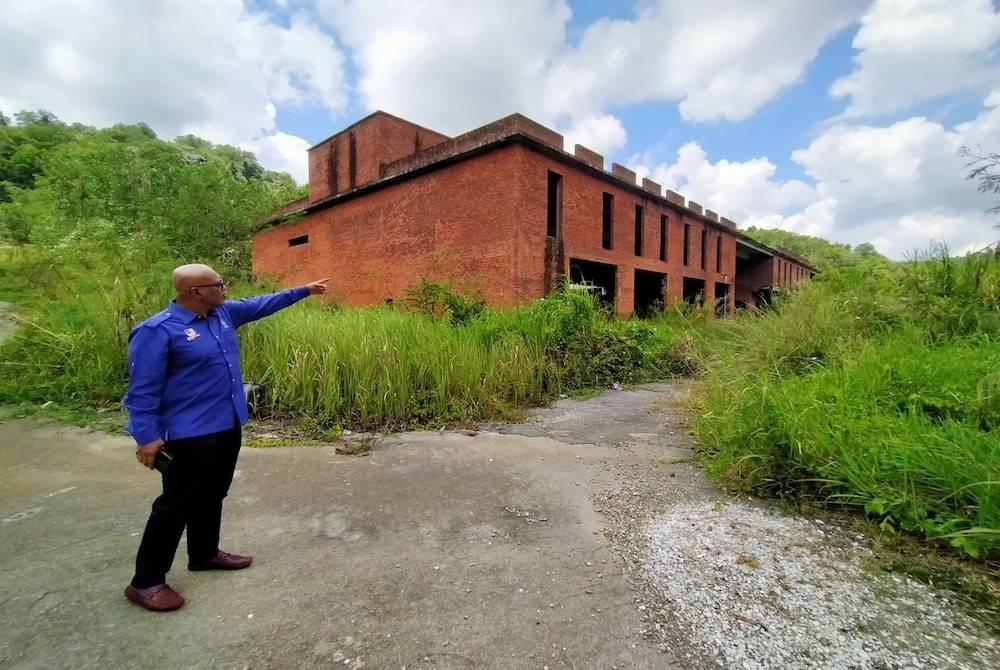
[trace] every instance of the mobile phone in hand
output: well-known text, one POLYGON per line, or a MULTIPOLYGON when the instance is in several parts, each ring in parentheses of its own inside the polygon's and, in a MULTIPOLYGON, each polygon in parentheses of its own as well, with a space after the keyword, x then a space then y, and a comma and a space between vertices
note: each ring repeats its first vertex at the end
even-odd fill
POLYGON ((167 469, 173 464, 174 457, 163 449, 161 448, 156 454, 154 461, 154 468, 162 473, 166 473, 167 469))

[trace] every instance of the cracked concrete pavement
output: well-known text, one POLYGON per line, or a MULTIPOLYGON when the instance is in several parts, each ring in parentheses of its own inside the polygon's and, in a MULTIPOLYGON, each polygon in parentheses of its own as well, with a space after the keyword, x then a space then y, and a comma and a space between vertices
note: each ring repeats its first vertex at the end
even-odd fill
POLYGON ((613 558, 607 524, 596 497, 626 478, 653 476, 682 499, 718 496, 689 461, 689 438, 680 430, 681 418, 662 397, 684 392, 682 386, 659 383, 581 401, 567 399, 530 413, 523 423, 480 431, 416 432, 387 436, 363 457, 338 455, 334 446, 244 449, 224 515, 223 548, 255 555, 254 567, 237 573, 188 573, 183 542, 168 581, 189 600, 179 612, 152 615, 122 598, 151 501, 158 494, 159 478, 136 463, 129 438, 25 420, 0 423, 0 574, 0 666, 16 668, 311 668, 667 668, 681 665, 681 657, 646 640, 633 590, 613 558))

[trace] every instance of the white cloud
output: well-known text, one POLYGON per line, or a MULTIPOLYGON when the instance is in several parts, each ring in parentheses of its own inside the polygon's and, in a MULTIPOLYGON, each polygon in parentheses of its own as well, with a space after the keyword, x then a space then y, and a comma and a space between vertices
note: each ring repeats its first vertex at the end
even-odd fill
POLYGON ((564 47, 564 27, 571 14, 564 0, 508 0, 504 2, 480 2, 476 0, 426 0, 393 4, 391 11, 382 0, 318 0, 319 11, 353 51, 353 59, 359 70, 358 92, 366 109, 380 108, 449 134, 460 133, 511 113, 521 112, 550 124, 554 119, 544 115, 541 101, 549 59, 564 47))
MULTIPOLYGON (((192 132, 214 142, 238 145, 253 141, 267 143, 267 137, 276 132, 274 107, 312 106, 338 112, 347 104, 342 55, 330 37, 302 18, 293 16, 289 27, 278 25, 262 14, 249 13, 239 0, 150 0, 138 3, 127 0, 100 0, 68 2, 35 0, 6 4, 0 24, 0 107, 9 113, 23 109, 45 108, 68 120, 98 125, 144 121, 165 138, 192 132)), ((288 138, 276 138, 273 142, 287 146, 288 138)))
POLYGON ((916 249, 926 249, 930 244, 944 242, 956 253, 980 247, 1000 237, 993 227, 998 221, 984 212, 993 204, 991 197, 976 190, 977 184, 966 179, 965 159, 958 155, 959 149, 1000 130, 1000 108, 991 107, 972 121, 957 126, 952 130, 921 117, 910 118, 887 126, 836 126, 823 133, 806 148, 793 153, 793 159, 818 181, 817 190, 821 197, 835 202, 835 235, 842 240, 854 243, 871 241, 884 252, 898 258, 916 249))
POLYGON ((1000 78, 994 46, 1000 38, 1000 17, 989 0, 877 0, 864 16, 853 44, 858 51, 855 72, 834 82, 830 92, 834 97, 850 97, 850 104, 843 117, 851 117, 898 112, 918 103, 962 90, 977 90, 996 85, 1000 78))
POLYGON ((651 175, 652 179, 696 202, 728 218, 747 224, 777 217, 790 208, 807 205, 818 197, 814 188, 798 180, 779 182, 773 180, 777 167, 766 158, 757 158, 744 162, 721 160, 713 164, 708 159, 706 152, 696 142, 688 142, 677 151, 677 162, 651 167, 639 164, 637 171, 642 176, 651 175))
POLYGON ((860 16, 866 0, 827 0, 819 4, 792 0, 735 3, 730 0, 639 0, 634 20, 599 20, 587 27, 577 45, 568 44, 565 27, 571 15, 566 0, 513 0, 503 3, 485 3, 468 0, 428 0, 394 5, 389 12, 381 0, 317 0, 321 14, 351 48, 359 73, 358 89, 366 109, 382 108, 446 133, 459 133, 518 110, 550 126, 577 127, 590 117, 606 115, 609 108, 645 101, 679 101, 683 116, 690 120, 743 119, 802 77, 806 67, 827 39, 860 16))
POLYGON ((830 37, 856 19, 864 8, 864 0, 841 0, 816 3, 797 0, 772 0, 766 3, 736 3, 729 0, 707 0, 695 3, 684 0, 653 0, 639 3, 636 19, 628 21, 599 20, 587 28, 578 46, 556 61, 548 86, 549 107, 555 114, 575 110, 588 113, 615 105, 654 100, 679 100, 682 117, 696 121, 717 119, 740 120, 748 117, 785 87, 801 79, 806 66, 830 37))
POLYGON ((576 119, 571 127, 563 132, 565 149, 572 153, 575 145, 580 144, 589 149, 605 155, 609 154, 624 146, 627 140, 626 130, 619 119, 611 115, 593 115, 576 119))
POLYGON ((677 152, 677 162, 641 167, 637 170, 744 226, 776 227, 854 245, 871 241, 883 254, 902 259, 916 250, 927 250, 932 244, 946 243, 954 254, 984 247, 999 237, 996 218, 984 212, 996 204, 994 196, 977 192, 977 184, 966 179, 965 159, 958 155, 959 148, 994 141, 1000 132, 1000 95, 990 94, 985 110, 976 118, 951 129, 918 116, 884 126, 840 125, 827 129, 807 147, 794 152, 792 157, 815 182, 813 186, 797 180, 774 180, 775 166, 764 157, 738 163, 725 160, 712 163, 700 145, 687 143, 677 152))
POLYGON ((307 141, 299 137, 281 132, 277 132, 243 142, 240 147, 255 154, 259 162, 269 169, 289 173, 301 184, 308 182, 308 160, 307 151, 310 145, 307 141))

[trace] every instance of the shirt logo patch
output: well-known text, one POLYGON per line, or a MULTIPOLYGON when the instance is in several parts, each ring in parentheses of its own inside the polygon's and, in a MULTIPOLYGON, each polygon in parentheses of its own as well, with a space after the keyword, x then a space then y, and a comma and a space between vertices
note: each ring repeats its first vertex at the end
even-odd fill
POLYGON ((220 322, 223 327, 225 328, 229 328, 229 326, 226 322, 225 320, 220 318, 220 322))
POLYGON ((200 334, 192 328, 186 328, 184 331, 187 337, 187 341, 192 341, 198 339, 200 336, 200 334))

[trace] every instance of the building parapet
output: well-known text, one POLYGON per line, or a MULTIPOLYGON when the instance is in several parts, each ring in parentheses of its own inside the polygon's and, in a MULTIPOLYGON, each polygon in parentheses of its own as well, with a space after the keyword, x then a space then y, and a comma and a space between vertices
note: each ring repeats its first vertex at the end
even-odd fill
POLYGON ((674 191, 667 189, 665 192, 665 197, 667 201, 680 206, 684 207, 686 203, 684 196, 674 191))
POLYGON ((628 168, 617 163, 612 163, 612 174, 620 179, 629 182, 632 186, 636 185, 636 173, 628 168))
MULTIPOLYGON (((377 180, 340 192, 337 196, 363 190, 394 178, 399 177, 513 138, 527 138, 567 158, 572 158, 605 174, 604 156, 580 144, 575 144, 572 156, 563 149, 564 139, 562 135, 520 114, 513 114, 453 138, 418 127, 441 137, 443 141, 396 160, 380 164, 377 180)), ((669 189, 663 189, 662 185, 648 178, 637 179, 637 172, 613 161, 610 171, 611 176, 645 192, 650 193, 724 228, 737 231, 737 224, 711 210, 706 210, 697 202, 689 201, 681 194, 669 189)), ((312 202, 306 197, 287 204, 267 216, 269 222, 276 222, 296 212, 311 210, 334 198, 328 197, 312 202)), ((381 112, 377 112, 371 116, 379 115, 409 123, 381 112)))
POLYGON ((592 167, 603 170, 604 162, 604 156, 579 144, 576 144, 574 148, 574 156, 578 159, 592 167))
POLYGON ((380 180, 397 176, 457 155, 465 153, 515 135, 524 135, 560 151, 563 151, 563 136, 519 114, 513 114, 401 159, 382 165, 380 171, 380 180))

